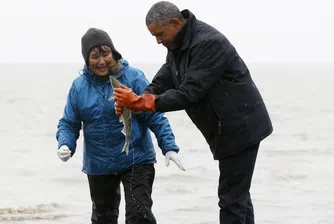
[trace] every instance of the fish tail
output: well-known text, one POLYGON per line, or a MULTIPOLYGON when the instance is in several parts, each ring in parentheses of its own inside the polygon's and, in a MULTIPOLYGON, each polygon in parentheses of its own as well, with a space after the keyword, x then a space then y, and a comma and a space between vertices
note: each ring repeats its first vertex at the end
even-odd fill
POLYGON ((126 141, 124 146, 123 147, 122 152, 124 152, 125 150, 127 156, 129 152, 129 143, 130 142, 126 141))

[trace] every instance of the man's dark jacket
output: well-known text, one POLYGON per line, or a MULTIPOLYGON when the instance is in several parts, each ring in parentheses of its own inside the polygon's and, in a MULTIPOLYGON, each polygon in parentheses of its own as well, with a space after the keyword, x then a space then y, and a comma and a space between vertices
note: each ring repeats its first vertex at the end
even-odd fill
POLYGON ((225 36, 211 26, 199 20, 187 9, 181 12, 187 20, 186 25, 180 31, 182 38, 182 46, 175 51, 168 50, 166 61, 144 92, 157 95, 155 106, 156 111, 165 112, 185 109, 190 118, 201 132, 209 145, 215 159, 219 160, 259 142, 272 133, 273 129, 266 107, 260 94, 250 75, 249 70, 232 45, 225 36))

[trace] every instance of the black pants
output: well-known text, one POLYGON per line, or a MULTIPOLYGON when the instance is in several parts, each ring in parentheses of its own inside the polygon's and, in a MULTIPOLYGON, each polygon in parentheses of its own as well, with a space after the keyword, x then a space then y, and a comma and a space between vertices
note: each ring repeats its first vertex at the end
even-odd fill
POLYGON ((219 160, 219 166, 220 172, 218 192, 220 212, 220 224, 254 224, 254 214, 252 202, 249 190, 251 185, 252 178, 256 160, 259 144, 255 144, 244 151, 238 153, 221 160, 219 160))
POLYGON ((143 165, 137 165, 132 169, 118 175, 88 175, 89 184, 92 203, 92 216, 91 218, 92 224, 118 224, 119 208, 121 198, 120 189, 120 182, 123 182, 125 196, 126 210, 126 224, 156 224, 155 218, 151 210, 153 202, 151 198, 153 181, 155 176, 155 169, 153 164, 147 164, 143 165))

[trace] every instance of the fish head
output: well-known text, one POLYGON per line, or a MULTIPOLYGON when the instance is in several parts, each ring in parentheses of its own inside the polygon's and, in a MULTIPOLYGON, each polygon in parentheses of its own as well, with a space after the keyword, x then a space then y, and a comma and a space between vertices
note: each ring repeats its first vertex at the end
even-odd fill
POLYGON ((121 87, 121 83, 114 77, 113 76, 109 76, 110 81, 112 86, 114 87, 112 88, 120 88, 121 87))

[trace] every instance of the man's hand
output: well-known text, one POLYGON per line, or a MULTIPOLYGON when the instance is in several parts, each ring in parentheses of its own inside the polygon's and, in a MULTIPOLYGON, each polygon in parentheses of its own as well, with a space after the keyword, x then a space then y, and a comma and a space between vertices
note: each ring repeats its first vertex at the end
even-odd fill
POLYGON ((121 88, 114 88, 114 92, 115 100, 119 106, 120 105, 121 105, 126 107, 131 110, 133 106, 134 103, 139 100, 140 97, 135 94, 130 88, 128 88, 124 85, 122 85, 121 88))
POLYGON ((155 100, 156 96, 152 94, 144 94, 140 96, 136 95, 132 90, 123 85, 122 84, 121 88, 114 88, 114 92, 115 100, 117 103, 117 105, 115 105, 116 114, 120 115, 123 111, 119 107, 123 106, 137 113, 143 111, 150 111, 154 112, 155 110, 155 100))
MULTIPOLYGON (((115 101, 115 109, 116 115, 121 115, 123 112, 123 106, 115 101)), ((136 115, 141 113, 142 111, 135 110, 137 111, 132 110, 131 112, 136 115)))
POLYGON ((181 170, 185 171, 185 169, 182 164, 180 159, 178 153, 174 151, 168 151, 165 155, 165 163, 168 168, 170 161, 171 159, 181 170))
POLYGON ((117 115, 121 115, 123 112, 123 106, 116 101, 115 102, 115 111, 117 115))

